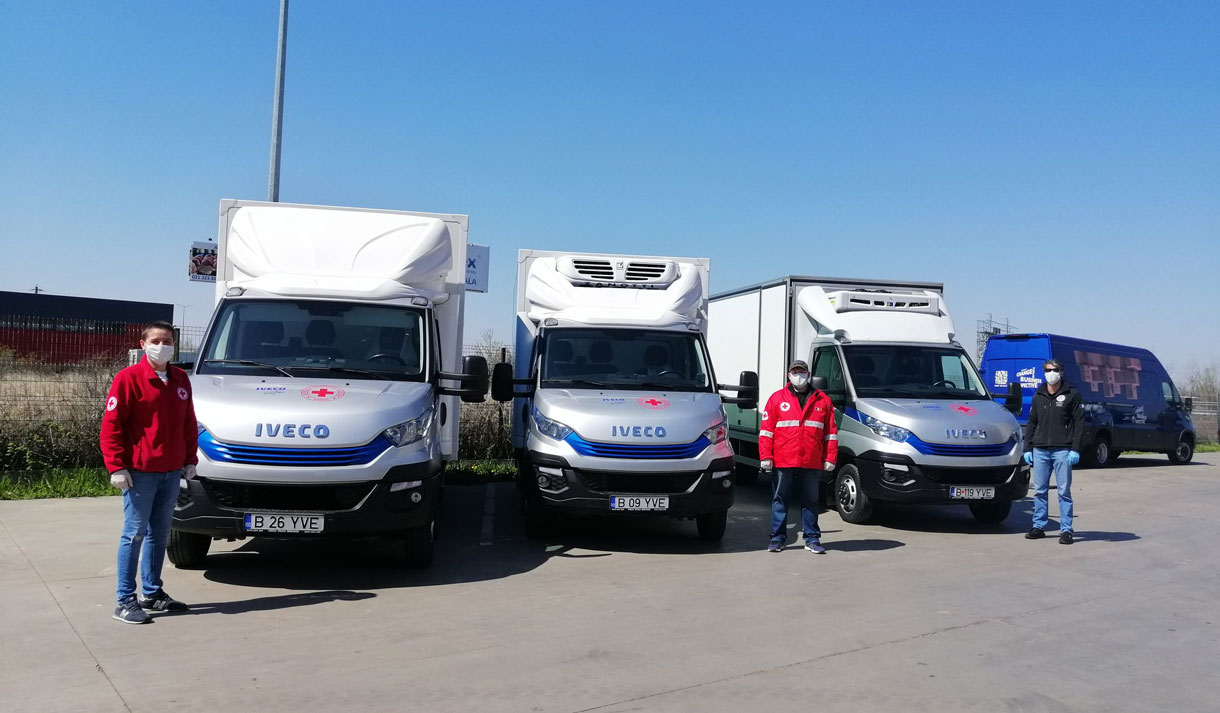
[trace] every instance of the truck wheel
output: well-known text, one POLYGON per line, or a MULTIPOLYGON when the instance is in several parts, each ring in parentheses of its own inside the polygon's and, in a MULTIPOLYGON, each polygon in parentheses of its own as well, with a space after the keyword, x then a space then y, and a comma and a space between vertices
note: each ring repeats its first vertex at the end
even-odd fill
POLYGON ((170 561, 176 568, 183 569, 199 567, 204 563, 209 550, 212 538, 207 535, 171 530, 167 544, 167 554, 170 561))
POLYGON ((1192 460, 1194 452, 1194 444, 1186 438, 1181 438, 1177 446, 1173 451, 1169 452, 1169 459, 1174 464, 1180 465, 1189 463, 1192 460))
POLYGON ((522 494, 522 512, 525 536, 529 539, 540 539, 548 536, 552 528, 552 516, 540 499, 532 497, 528 494, 522 494))
POLYGON ((1085 453, 1085 461, 1088 466, 1099 468, 1108 466, 1112 460, 1109 438, 1105 435, 1099 435, 1085 453))
POLYGON ((405 567, 413 569, 423 569, 429 567, 433 560, 435 536, 435 519, 426 526, 407 531, 403 537, 402 562, 405 567))
POLYGON ((696 522, 699 539, 704 541, 713 542, 717 542, 721 540, 725 533, 727 525, 727 510, 713 513, 696 516, 696 522))
POLYGON ((836 478, 836 506, 842 519, 847 522, 855 524, 862 524, 867 522, 871 519, 873 512, 873 503, 862 488, 860 477, 856 466, 848 464, 841 467, 836 478))
POLYGON ((753 486, 758 482, 759 476, 759 469, 751 466, 739 463, 735 467, 735 474, 737 485, 744 487, 749 487, 753 486))
POLYGON ((995 524, 1003 522, 1011 512, 1012 506, 1012 501, 990 501, 992 502, 972 503, 969 506, 971 512, 977 521, 984 524, 995 524))

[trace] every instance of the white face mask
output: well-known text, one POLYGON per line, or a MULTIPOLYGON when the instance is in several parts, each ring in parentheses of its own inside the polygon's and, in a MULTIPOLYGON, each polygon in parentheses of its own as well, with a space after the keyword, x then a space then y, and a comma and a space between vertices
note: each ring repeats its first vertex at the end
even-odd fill
POLYGON ((1057 385, 1061 380, 1062 376, 1060 372, 1050 371, 1045 373, 1046 382, 1050 385, 1057 385))
POLYGON ((809 383, 809 375, 806 373, 793 373, 788 375, 788 379, 793 386, 798 389, 802 389, 809 383))
POLYGON ((143 348, 146 355, 151 362, 158 364, 165 364, 173 357, 174 349, 174 345, 162 344, 146 344, 143 348))

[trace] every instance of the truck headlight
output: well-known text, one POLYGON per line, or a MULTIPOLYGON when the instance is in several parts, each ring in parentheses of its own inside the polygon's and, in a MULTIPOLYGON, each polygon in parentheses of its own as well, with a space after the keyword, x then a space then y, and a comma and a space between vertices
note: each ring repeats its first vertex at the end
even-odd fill
POLYGON ((422 415, 417 418, 392 426, 382 432, 390 442, 399 447, 418 441, 426 436, 433 420, 434 410, 430 405, 422 415))
POLYGON ((898 442, 906 442, 912 433, 909 430, 892 425, 870 416, 862 414, 864 420, 864 424, 870 428, 873 432, 882 437, 898 442))
POLYGON ((713 445, 723 442, 727 436, 727 422, 722 420, 721 422, 710 428, 704 431, 702 435, 713 445))
POLYGON ((572 428, 560 422, 550 419, 545 416, 535 407, 532 412, 535 428, 543 435, 556 440, 562 440, 572 433, 572 428))

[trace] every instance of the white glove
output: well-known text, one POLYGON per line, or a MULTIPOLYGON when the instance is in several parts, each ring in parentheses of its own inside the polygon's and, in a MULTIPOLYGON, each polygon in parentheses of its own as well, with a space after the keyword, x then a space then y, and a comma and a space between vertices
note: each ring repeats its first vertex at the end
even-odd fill
POLYGON ((760 466, 761 470, 766 471, 771 471, 773 468, 773 461, 769 459, 760 461, 760 466))
POLYGON ((121 469, 110 474, 110 482, 112 486, 124 492, 129 489, 132 485, 131 475, 127 469, 121 469))
POLYGON ((824 461, 824 470, 827 472, 832 472, 835 467, 835 463, 828 461, 824 461))
POLYGON ((197 473, 196 470, 196 466, 193 464, 186 464, 182 469, 182 477, 189 481, 195 478, 197 473))

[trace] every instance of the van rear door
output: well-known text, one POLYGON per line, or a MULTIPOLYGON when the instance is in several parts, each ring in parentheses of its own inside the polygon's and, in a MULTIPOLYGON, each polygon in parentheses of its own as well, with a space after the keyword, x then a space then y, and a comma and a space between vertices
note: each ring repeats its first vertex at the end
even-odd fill
POLYGON ((980 373, 988 390, 996 401, 1003 405, 1007 398, 1010 382, 1022 385, 1022 411, 1016 416, 1021 424, 1026 422, 1034 393, 1043 380, 1042 366, 1051 355, 1049 337, 1044 334, 1027 335, 993 335, 989 338, 980 367, 980 373))

